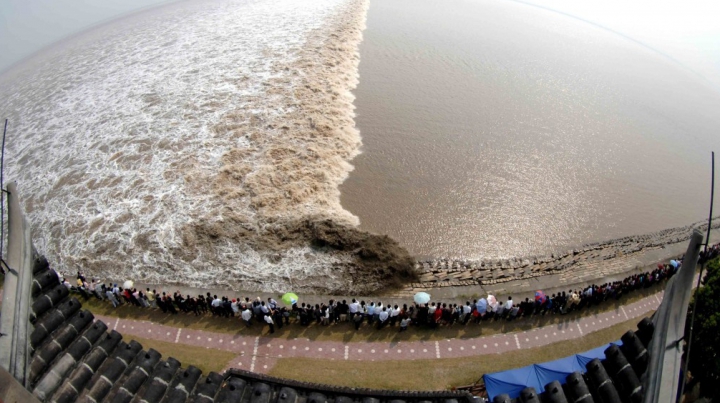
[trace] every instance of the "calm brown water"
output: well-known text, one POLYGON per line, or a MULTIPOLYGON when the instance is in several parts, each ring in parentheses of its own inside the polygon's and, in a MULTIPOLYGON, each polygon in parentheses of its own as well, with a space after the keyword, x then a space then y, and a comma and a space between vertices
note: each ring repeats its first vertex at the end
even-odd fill
POLYGON ((706 218, 709 200, 710 150, 720 150, 720 94, 691 72, 637 43, 572 18, 513 2, 485 1, 382 0, 372 2, 361 47, 360 82, 356 90, 356 122, 363 139, 363 153, 353 160, 355 170, 341 187, 343 207, 360 217, 361 228, 390 235, 416 255, 476 258, 514 256, 548 252, 582 244, 688 224, 706 218))

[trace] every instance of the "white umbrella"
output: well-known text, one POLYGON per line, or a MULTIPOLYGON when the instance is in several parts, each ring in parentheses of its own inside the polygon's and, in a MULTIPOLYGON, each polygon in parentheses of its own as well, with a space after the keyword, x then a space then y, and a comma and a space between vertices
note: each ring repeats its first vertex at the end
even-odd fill
POLYGON ((418 304, 425 304, 429 302, 431 298, 431 297, 428 293, 424 292, 417 292, 414 297, 414 301, 418 304))
POLYGON ((123 288, 126 289, 132 289, 134 284, 131 280, 126 280, 123 284, 123 288))

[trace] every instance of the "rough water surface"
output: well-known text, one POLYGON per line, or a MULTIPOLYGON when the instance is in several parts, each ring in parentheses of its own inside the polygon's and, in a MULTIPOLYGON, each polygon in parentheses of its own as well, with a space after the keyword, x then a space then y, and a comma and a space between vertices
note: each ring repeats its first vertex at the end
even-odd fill
POLYGON ((352 168, 349 161, 359 153, 360 137, 354 126, 352 89, 357 85, 358 51, 368 5, 368 0, 200 0, 170 5, 108 25, 75 38, 4 77, 0 83, 0 110, 7 113, 12 124, 7 148, 6 179, 17 180, 38 248, 63 271, 84 270, 92 274, 155 283, 175 282, 194 286, 213 285, 262 290, 339 291, 368 292, 389 284, 388 279, 413 278, 412 260, 393 240, 357 231, 358 219, 340 206, 338 187, 352 168))

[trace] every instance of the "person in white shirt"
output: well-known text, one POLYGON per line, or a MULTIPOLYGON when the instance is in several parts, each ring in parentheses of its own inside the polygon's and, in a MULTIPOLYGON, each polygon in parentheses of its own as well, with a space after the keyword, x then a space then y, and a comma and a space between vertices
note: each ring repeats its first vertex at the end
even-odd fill
POLYGON ((248 308, 247 307, 242 311, 241 315, 242 319, 246 324, 247 327, 251 327, 252 311, 248 308))
POLYGON ((471 306, 469 301, 466 301, 466 305, 464 306, 463 307, 463 316, 462 323, 463 325, 467 324, 467 323, 471 317, 472 310, 472 306, 471 306))
POLYGON ((212 307, 216 307, 220 306, 221 302, 222 302, 220 298, 217 297, 217 295, 214 295, 211 304, 212 307))
POLYGON ((272 298, 268 298, 268 304, 269 308, 273 310, 277 309, 277 301, 272 298))
POLYGON ((349 306, 349 311, 352 316, 354 316, 357 312, 358 314, 359 306, 359 305, 356 299, 352 299, 352 303, 349 306))
POLYGON ((389 313, 387 312, 387 308, 383 307, 381 312, 379 313, 378 318, 378 324, 377 329, 382 329, 385 325, 387 322, 389 317, 389 313))
POLYGON ((369 325, 372 325, 373 322, 376 309, 374 302, 370 301, 370 303, 367 307, 367 320, 369 325))
POLYGON ((270 331, 271 334, 274 333, 274 322, 271 316, 272 315, 266 314, 264 317, 265 322, 268 324, 270 331))
POLYGON ((514 306, 514 301, 513 303, 512 297, 509 296, 508 299, 505 304, 505 315, 509 321, 515 318, 519 310, 519 309, 514 306))
POLYGON ((390 326, 395 326, 395 324, 399 318, 400 310, 398 306, 399 305, 394 305, 394 307, 390 309, 389 316, 390 322, 390 326))
POLYGON ((410 319, 406 317, 400 320, 400 327, 399 332, 403 332, 403 331, 407 330, 410 320, 410 319))

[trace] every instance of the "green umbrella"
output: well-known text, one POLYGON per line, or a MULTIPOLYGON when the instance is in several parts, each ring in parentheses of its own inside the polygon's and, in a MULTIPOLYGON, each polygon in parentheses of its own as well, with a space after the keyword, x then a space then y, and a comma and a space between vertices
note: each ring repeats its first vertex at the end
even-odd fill
POLYGON ((298 296, 294 293, 285 293, 282 297, 281 299, 286 305, 291 306, 299 301, 298 300, 298 296))

